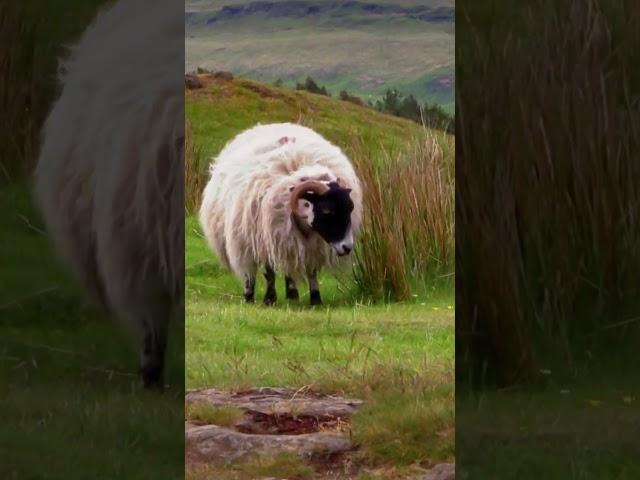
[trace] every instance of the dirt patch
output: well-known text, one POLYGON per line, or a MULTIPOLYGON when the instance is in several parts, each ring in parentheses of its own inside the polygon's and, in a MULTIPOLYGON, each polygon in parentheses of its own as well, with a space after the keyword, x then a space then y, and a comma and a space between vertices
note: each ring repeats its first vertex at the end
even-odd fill
POLYGON ((245 413, 248 418, 247 421, 235 427, 240 432, 250 434, 265 434, 298 435, 318 432, 323 431, 344 432, 349 429, 350 421, 348 418, 344 418, 331 416, 314 416, 304 415, 296 416, 289 414, 267 414, 255 411, 249 411, 245 413))

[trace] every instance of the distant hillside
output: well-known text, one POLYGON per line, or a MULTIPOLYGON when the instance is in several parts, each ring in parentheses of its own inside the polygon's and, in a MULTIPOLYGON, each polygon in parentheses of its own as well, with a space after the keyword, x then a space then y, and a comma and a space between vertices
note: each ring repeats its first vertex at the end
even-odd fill
POLYGON ((421 102, 437 103, 452 113, 454 97, 454 43, 455 21, 454 1, 450 0, 325 1, 313 0, 247 1, 233 0, 186 0, 187 71, 202 66, 216 70, 225 70, 257 80, 272 82, 279 78, 290 86, 310 75, 336 93, 343 89, 368 99, 377 99, 387 88, 395 88, 407 94, 412 94, 421 102))
POLYGON ((265 1, 263 0, 233 5, 224 5, 219 9, 206 16, 206 24, 210 25, 216 23, 235 20, 256 15, 263 14, 267 18, 299 18, 324 16, 337 21, 343 20, 347 17, 355 18, 357 15, 361 21, 370 21, 379 20, 390 17, 404 17, 425 22, 455 22, 454 8, 447 6, 426 6, 422 5, 408 6, 355 1, 333 1, 315 2, 299 0, 265 1))

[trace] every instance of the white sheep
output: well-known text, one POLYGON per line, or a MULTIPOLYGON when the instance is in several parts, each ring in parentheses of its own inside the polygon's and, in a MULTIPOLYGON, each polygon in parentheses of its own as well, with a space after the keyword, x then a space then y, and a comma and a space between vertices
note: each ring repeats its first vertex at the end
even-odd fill
POLYGON ((354 237, 360 226, 362 215, 362 192, 359 180, 349 160, 340 149, 309 128, 289 123, 256 126, 240 134, 225 146, 211 167, 209 181, 204 190, 199 219, 208 242, 226 268, 230 269, 244 281, 244 297, 247 302, 253 302, 257 269, 264 265, 267 287, 264 303, 269 304, 276 302, 275 271, 282 271, 285 276, 287 299, 298 299, 296 281, 306 276, 309 281, 311 305, 321 304, 317 274, 324 266, 333 264, 337 256, 347 255, 353 248, 354 237))
POLYGON ((141 372, 145 386, 162 386, 168 325, 172 309, 182 302, 184 281, 184 218, 183 214, 184 104, 183 49, 184 22, 180 5, 171 0, 122 0, 109 9, 100 13, 62 64, 61 75, 62 91, 43 128, 43 141, 35 175, 35 193, 49 232, 62 257, 91 294, 127 325, 141 333, 141 372))

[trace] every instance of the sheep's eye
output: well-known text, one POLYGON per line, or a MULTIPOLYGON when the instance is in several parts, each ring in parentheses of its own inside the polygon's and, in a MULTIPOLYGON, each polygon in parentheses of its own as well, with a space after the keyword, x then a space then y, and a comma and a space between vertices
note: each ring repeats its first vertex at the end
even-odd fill
POLYGON ((305 202, 304 205, 307 209, 310 205, 309 202, 305 202))

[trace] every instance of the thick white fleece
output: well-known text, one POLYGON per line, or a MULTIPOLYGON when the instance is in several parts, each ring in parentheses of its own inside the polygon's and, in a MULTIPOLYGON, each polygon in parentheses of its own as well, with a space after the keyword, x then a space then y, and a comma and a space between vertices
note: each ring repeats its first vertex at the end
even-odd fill
POLYGON ((293 219, 289 200, 291 187, 298 185, 305 178, 309 180, 334 181, 339 178, 342 184, 352 189, 351 196, 355 206, 352 215, 352 229, 355 234, 361 224, 362 208, 362 192, 360 183, 349 160, 340 149, 309 128, 289 123, 256 126, 240 134, 225 146, 211 167, 211 177, 204 191, 200 214, 200 221, 207 240, 226 267, 231 269, 241 278, 246 274, 253 274, 258 266, 268 263, 276 270, 297 279, 334 262, 337 258, 325 241, 314 232, 307 238, 298 230, 293 219))
POLYGON ((62 256, 87 288, 123 318, 138 322, 164 306, 160 299, 179 299, 182 294, 184 267, 184 247, 183 194, 184 82, 182 76, 184 22, 173 0, 121 0, 108 10, 102 12, 84 34, 61 67, 62 92, 44 126, 42 147, 35 175, 35 191, 49 230, 62 256))

